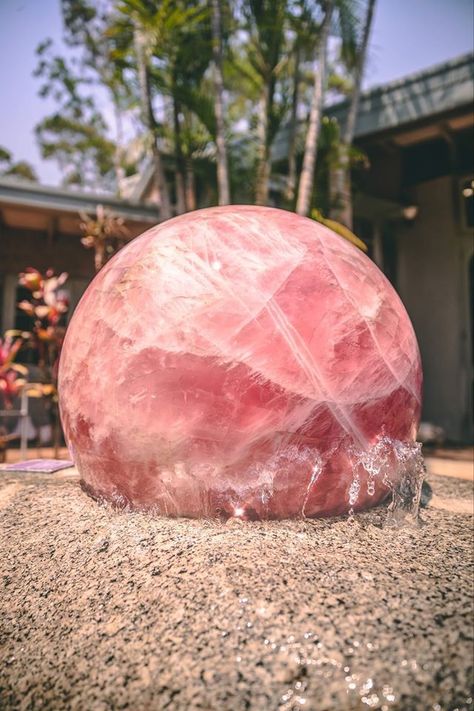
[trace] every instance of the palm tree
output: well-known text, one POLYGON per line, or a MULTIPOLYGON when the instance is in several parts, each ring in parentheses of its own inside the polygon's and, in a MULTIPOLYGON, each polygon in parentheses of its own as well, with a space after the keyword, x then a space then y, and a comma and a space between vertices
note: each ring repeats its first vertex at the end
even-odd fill
POLYGON ((192 162, 191 153, 186 144, 188 117, 189 112, 200 114, 202 101, 206 102, 202 95, 201 88, 204 75, 211 61, 212 53, 211 30, 209 8, 198 0, 194 3, 173 1, 166 16, 167 21, 156 49, 156 56, 165 61, 165 66, 160 70, 155 70, 155 77, 162 91, 170 96, 173 109, 173 140, 175 151, 175 166, 177 205, 177 213, 195 209, 192 162))
POLYGON ((300 215, 307 216, 310 210, 318 143, 326 79, 326 69, 327 47, 335 0, 327 0, 325 8, 324 18, 321 26, 317 52, 318 66, 315 72, 309 122, 305 144, 303 163, 299 184, 296 211, 300 215))
POLYGON ((340 164, 334 174, 335 207, 332 211, 334 218, 350 229, 352 229, 353 216, 352 211, 350 168, 350 148, 353 141, 361 90, 362 81, 375 5, 375 0, 368 0, 367 9, 360 47, 357 52, 354 73, 353 87, 345 125, 342 136, 342 143, 340 149, 340 164))
POLYGON ((286 199, 292 201, 294 197, 296 181, 296 159, 297 137, 298 110, 300 86, 300 66, 301 50, 298 36, 293 50, 293 82, 290 119, 289 126, 288 153, 288 180, 285 195, 286 199))
POLYGON ((175 159, 175 178, 176 200, 176 210, 177 214, 181 214, 187 211, 185 185, 185 168, 182 148, 181 125, 181 106, 177 96, 176 81, 176 77, 173 72, 172 89, 173 132, 175 159))
POLYGON ((259 79, 260 87, 260 99, 258 107, 257 128, 257 158, 255 198, 257 204, 266 204, 268 199, 270 170, 270 149, 278 125, 279 119, 275 104, 275 95, 277 78, 287 60, 284 50, 285 29, 287 14, 287 0, 248 0, 246 11, 250 32, 250 38, 248 48, 248 59, 252 70, 259 79))
POLYGON ((225 133, 223 94, 222 55, 222 33, 221 0, 212 0, 212 36, 213 58, 214 64, 213 71, 215 102, 216 134, 217 166, 218 201, 219 205, 226 205, 230 203, 230 195, 227 151, 225 133))
MULTIPOLYGON (((153 89, 163 97, 169 97, 171 136, 174 149, 175 167, 176 211, 180 213, 193 208, 192 200, 187 199, 191 192, 186 189, 186 176, 189 172, 183 150, 183 115, 189 95, 194 99, 203 76, 210 63, 212 54, 209 9, 201 0, 161 0, 123 0, 123 4, 135 27, 135 53, 138 61, 142 102, 142 108, 146 107, 147 125, 156 127, 151 100, 153 89)), ((153 145, 156 176, 160 176, 159 153, 156 140, 153 145)), ((167 190, 164 174, 159 188, 167 190)))
POLYGON ((288 201, 293 202, 295 195, 297 172, 297 164, 298 112, 302 87, 304 83, 305 74, 302 69, 305 62, 313 49, 315 35, 318 29, 314 20, 311 6, 308 0, 298 0, 296 6, 298 11, 289 14, 289 23, 294 35, 294 40, 291 55, 291 101, 288 143, 288 176, 285 196, 288 201))
POLYGON ((164 0, 160 2, 153 0, 122 0, 120 7, 123 16, 133 27, 134 48, 138 74, 142 120, 148 132, 155 170, 155 185, 160 198, 162 218, 166 219, 171 216, 171 205, 161 152, 158 142, 159 137, 158 124, 155 116, 153 102, 153 88, 158 87, 162 94, 166 94, 171 97, 173 117, 172 123, 173 129, 178 212, 183 212, 186 208, 185 200, 184 165, 181 142, 181 107, 178 95, 179 84, 187 64, 193 56, 199 64, 208 64, 208 57, 202 58, 200 48, 196 51, 194 40, 199 39, 199 34, 196 30, 196 24, 207 14, 207 8, 199 3, 179 2, 175 0, 164 0), (159 60, 159 65, 152 63, 152 58, 159 60))
MULTIPOLYGON (((158 142, 158 126, 154 111, 151 91, 150 68, 150 59, 151 49, 148 35, 138 12, 133 12, 132 15, 135 53, 137 64, 140 93, 140 104, 143 123, 147 130, 153 157, 155 186, 159 199, 161 216, 165 221, 172 216, 171 205, 160 148, 158 142)), ((134 2, 132 6, 137 6, 134 2)))

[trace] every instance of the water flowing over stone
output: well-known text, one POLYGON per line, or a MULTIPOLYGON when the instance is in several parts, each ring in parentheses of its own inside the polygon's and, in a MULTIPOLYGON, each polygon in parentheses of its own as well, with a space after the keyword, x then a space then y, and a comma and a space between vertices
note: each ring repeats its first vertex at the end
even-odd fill
POLYGON ((87 491, 118 506, 173 516, 217 516, 252 519, 342 514, 377 504, 392 490, 397 511, 409 507, 417 497, 413 462, 407 454, 413 450, 420 409, 421 367, 415 335, 402 303, 387 279, 364 254, 324 226, 288 212, 263 207, 235 206, 197 211, 161 224, 130 243, 101 270, 85 293, 69 325, 60 365, 60 405, 65 434, 87 491))

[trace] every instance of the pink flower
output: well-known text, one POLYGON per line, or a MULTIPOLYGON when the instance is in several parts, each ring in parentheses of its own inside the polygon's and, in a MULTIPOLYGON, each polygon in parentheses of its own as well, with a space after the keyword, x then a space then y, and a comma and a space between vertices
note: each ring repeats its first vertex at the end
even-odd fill
POLYGON ((29 266, 25 271, 19 275, 19 281, 20 285, 25 287, 29 289, 32 293, 36 293, 41 294, 43 287, 43 278, 41 273, 36 269, 29 266))

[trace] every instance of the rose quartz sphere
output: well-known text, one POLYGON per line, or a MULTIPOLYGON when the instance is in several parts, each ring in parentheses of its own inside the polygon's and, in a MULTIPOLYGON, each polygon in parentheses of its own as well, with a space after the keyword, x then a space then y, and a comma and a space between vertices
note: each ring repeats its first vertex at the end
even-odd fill
POLYGON ((419 352, 411 323, 396 292, 374 263, 357 248, 322 225, 289 212, 264 207, 232 206, 195 211, 158 225, 129 243, 94 278, 76 309, 66 334, 59 372, 60 409, 66 438, 86 490, 97 498, 124 507, 173 516, 240 516, 244 518, 279 518, 338 514, 375 504, 385 496, 395 458, 389 447, 414 441, 419 417, 421 380, 419 352))

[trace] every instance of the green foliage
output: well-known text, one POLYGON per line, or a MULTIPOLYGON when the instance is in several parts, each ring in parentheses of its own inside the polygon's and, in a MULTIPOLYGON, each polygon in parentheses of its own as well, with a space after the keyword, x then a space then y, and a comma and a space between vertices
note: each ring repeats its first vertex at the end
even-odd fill
POLYGON ((104 86, 110 92, 113 102, 120 108, 125 109, 133 99, 123 73, 128 69, 128 64, 122 60, 121 55, 122 50, 130 45, 131 39, 131 33, 130 28, 123 25, 120 32, 110 31, 117 19, 118 14, 113 5, 103 0, 98 2, 90 2, 90 0, 61 0, 61 5, 65 29, 65 43, 70 47, 80 49, 81 69, 89 73, 91 80, 104 86))
POLYGON ((38 179, 35 171, 32 165, 26 161, 14 161, 11 152, 7 149, 0 146, 0 175, 9 176, 15 176, 30 181, 37 182, 38 179))
POLYGON ((16 176, 33 182, 37 182, 38 180, 37 174, 31 164, 26 161, 18 161, 11 166, 4 174, 9 175, 16 176))
POLYGON ((55 114, 41 121, 36 128, 36 133, 39 139, 42 155, 46 159, 55 158, 63 169, 65 175, 64 180, 65 184, 92 185, 98 185, 100 178, 104 178, 111 173, 113 166, 114 144, 105 137, 105 126, 98 115, 94 115, 89 123, 80 115, 79 119, 68 118, 60 114, 55 114))
POLYGON ((335 21, 336 19, 335 33, 339 35, 341 39, 340 52, 341 58, 346 67, 353 69, 355 65, 357 52, 357 48, 361 32, 360 11, 362 3, 358 0, 336 0, 336 10, 335 21))
MULTIPOLYGON (((323 117, 319 142, 318 162, 316 168, 315 181, 312 200, 315 209, 325 215, 330 215, 333 205, 333 197, 331 193, 330 183, 332 174, 342 165, 341 156, 344 149, 340 139, 340 128, 338 122, 333 118, 323 117)), ((366 154, 354 146, 350 146, 348 154, 350 167, 368 167, 368 159, 366 154)))
POLYGON ((0 146, 0 164, 5 163, 8 165, 10 164, 12 159, 12 155, 10 151, 9 151, 5 148, 0 146))
POLYGON ((280 100, 275 100, 275 96, 278 80, 282 78, 283 73, 288 63, 288 56, 285 45, 285 34, 287 15, 287 0, 249 0, 245 13, 249 35, 245 54, 239 65, 241 72, 246 73, 247 78, 253 81, 255 87, 260 94, 266 85, 270 94, 269 123, 267 142, 271 144, 285 113, 287 105, 280 94, 280 100))
MULTIPOLYGON (((151 77, 154 93, 177 99, 194 113, 201 114, 205 125, 213 131, 215 119, 211 118, 209 109, 212 98, 200 93, 201 80, 209 66, 212 54, 211 36, 208 5, 201 2, 166 0, 162 2, 150 2, 146 0, 122 0, 118 6, 122 16, 110 31, 114 36, 122 34, 125 28, 137 23, 146 37, 147 52, 151 60, 151 77)), ((127 62, 130 67, 134 65, 133 46, 123 46, 121 53, 117 51, 113 56, 127 62)))
MULTIPOLYGON (((40 95, 53 100, 57 109, 35 128, 43 157, 59 162, 65 182, 96 187, 109 187, 144 164, 143 157, 151 160, 153 140, 163 154, 170 190, 176 192, 177 174, 194 171, 214 189, 216 125, 214 101, 211 5, 210 0, 61 0, 66 52, 57 53, 48 39, 39 46, 36 76, 41 80, 40 95), (138 31, 145 56, 149 96, 154 120, 151 133, 144 118, 136 40, 138 31), (113 107, 115 129, 104 121, 103 106, 113 107)), ((314 78, 314 63, 325 6, 324 0, 221 0, 226 135, 234 194, 245 200, 252 200, 251 186, 255 183, 255 165, 268 159, 275 137, 292 120, 295 134, 303 135, 314 78), (262 109, 262 95, 267 97, 266 108, 262 109)), ((331 30, 340 50, 333 56, 328 81, 330 91, 339 96, 350 96, 353 89, 352 76, 362 29, 360 20, 364 0, 337 0, 331 30)), ((339 162, 339 127, 323 123, 315 179, 314 205, 328 210, 328 172, 339 162)), ((364 157, 351 150, 351 160, 363 164, 364 157)), ((277 167, 284 172, 289 166, 283 163, 277 167)))
POLYGON ((76 184, 86 186, 97 186, 111 173, 113 166, 114 144, 107 136, 108 128, 97 107, 95 98, 90 91, 90 81, 87 76, 79 73, 72 60, 68 62, 61 56, 53 54, 51 40, 40 44, 37 50, 39 61, 34 74, 43 81, 39 92, 42 97, 52 97, 59 106, 59 110, 38 123, 35 129, 42 156, 47 159, 55 159, 62 170, 65 184, 76 184))

